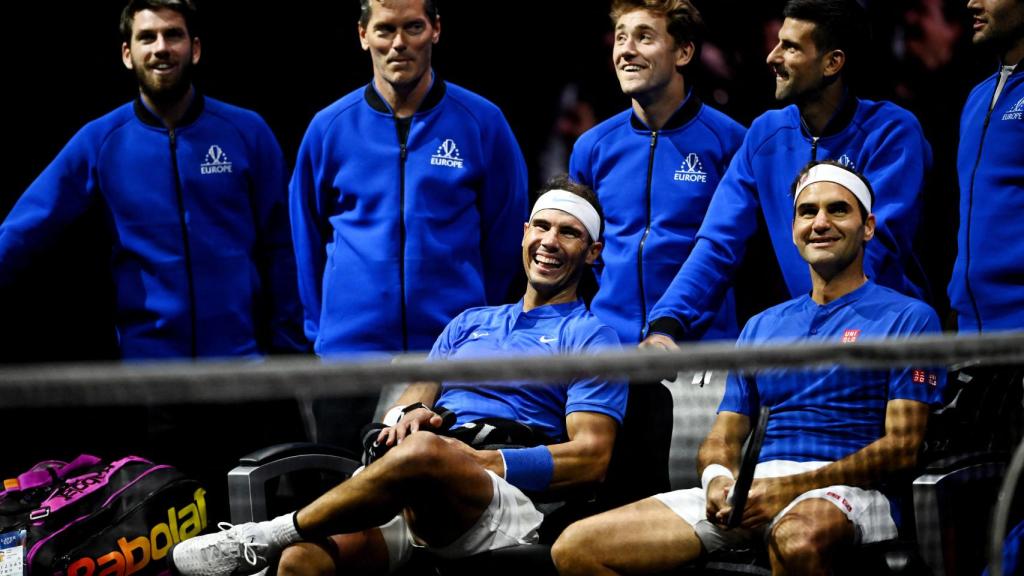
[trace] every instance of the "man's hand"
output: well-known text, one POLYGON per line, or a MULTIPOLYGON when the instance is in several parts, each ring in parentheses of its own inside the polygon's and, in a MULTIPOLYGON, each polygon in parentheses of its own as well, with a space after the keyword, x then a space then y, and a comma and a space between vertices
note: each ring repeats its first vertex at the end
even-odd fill
POLYGON ((654 333, 648 336, 639 344, 639 348, 644 349, 662 350, 669 351, 674 351, 679 349, 679 347, 673 339, 667 335, 654 333))
POLYGON ((732 507, 727 501, 728 494, 735 482, 727 476, 719 476, 712 479, 708 486, 706 497, 706 510, 707 518, 713 523, 725 526, 725 520, 719 520, 719 517, 727 519, 732 507))
POLYGON ((391 447, 399 443, 407 436, 419 430, 428 430, 440 428, 442 421, 442 417, 431 410, 421 407, 405 413, 394 427, 384 427, 379 434, 377 440, 377 444, 384 444, 391 447))
MULTIPOLYGON (((757 528, 769 522, 799 494, 792 493, 793 482, 787 482, 785 477, 778 478, 765 478, 753 480, 743 512, 742 520, 740 526, 747 529, 757 528)), ((719 511, 717 515, 717 522, 724 525, 728 521, 729 509, 719 511)))

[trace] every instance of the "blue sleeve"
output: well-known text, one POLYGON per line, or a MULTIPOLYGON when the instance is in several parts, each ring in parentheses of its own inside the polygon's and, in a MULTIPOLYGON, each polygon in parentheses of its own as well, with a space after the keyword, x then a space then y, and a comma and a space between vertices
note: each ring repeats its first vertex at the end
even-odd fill
POLYGON ((0 286, 9 285, 14 282, 17 274, 27 268, 36 254, 54 243, 63 230, 86 211, 99 189, 97 159, 101 143, 90 138, 87 127, 76 134, 20 197, 0 227, 0 286))
POLYGON ((449 322, 435 341, 428 355, 429 360, 445 359, 449 358, 454 351, 454 343, 460 340, 461 328, 462 322, 465 312, 463 312, 449 322))
POLYGON ((527 219, 528 186, 526 165, 522 153, 508 124, 500 112, 495 115, 489 127, 485 127, 484 142, 492 142, 488 164, 489 175, 483 183, 480 193, 481 219, 481 252, 483 259, 486 296, 488 305, 498 305, 505 302, 513 279, 521 268, 520 250, 523 226, 527 219))
MULTIPOLYGON (((594 376, 594 377, 574 379, 569 385, 565 411, 566 415, 579 411, 591 412, 608 415, 621 424, 624 416, 628 397, 628 388, 625 382, 594 376)), ((621 348, 617 334, 610 328, 601 324, 597 329, 592 331, 580 346, 579 353, 586 355, 598 355, 604 350, 612 349, 617 350, 621 348)))
MULTIPOLYGON (((594 187, 595 178, 592 173, 592 164, 590 158, 593 149, 589 140, 584 136, 577 140, 573 147, 569 161, 569 173, 570 178, 591 188, 597 195, 598 191, 594 187)), ((599 255, 590 269, 595 281, 595 285, 599 286, 603 268, 603 257, 599 255)))
MULTIPOLYGON (((758 412, 759 408, 755 401, 757 395, 750 392, 756 389, 756 375, 738 372, 734 370, 728 373, 724 394, 719 406, 717 412, 729 411, 752 417, 758 412)), ((737 347, 748 346, 752 343, 753 322, 748 322, 741 333, 736 343, 737 347)))
POLYGON ((868 163, 860 169, 871 184, 875 194, 875 204, 872 211, 877 219, 874 238, 867 246, 864 261, 865 274, 875 282, 892 288, 919 299, 927 299, 926 287, 916 285, 907 274, 908 264, 919 268, 911 274, 917 279, 920 269, 913 246, 923 208, 923 191, 926 173, 930 170, 932 162, 931 149, 916 118, 901 110, 900 116, 882 126, 866 143, 868 163))
POLYGON ((269 327, 269 351, 279 353, 300 353, 309 351, 309 346, 303 334, 301 321, 302 311, 298 296, 296 272, 288 212, 286 166, 283 154, 269 126, 258 117, 245 136, 256 140, 252 144, 254 178, 251 183, 258 239, 255 257, 266 301, 266 316, 269 327))
POLYGON ((318 121, 314 118, 301 143, 289 189, 289 210, 297 271, 299 297, 303 306, 304 332, 309 342, 315 342, 318 336, 322 302, 322 285, 326 259, 326 235, 330 229, 326 215, 322 214, 321 184, 324 168, 322 137, 318 121))
POLYGON ((752 147, 751 139, 747 137, 733 158, 725 175, 715 191, 706 215, 700 228, 692 251, 665 292, 652 309, 650 331, 667 334, 677 339, 698 340, 712 324, 745 253, 747 241, 758 230, 758 216, 761 212, 756 179, 751 163, 752 147))
MULTIPOLYGON (((931 367, 912 366, 895 368, 891 372, 888 400, 900 399, 913 400, 928 404, 933 407, 941 406, 946 379, 946 370, 941 367, 931 367)), ((923 303, 918 303, 914 306, 909 308, 901 314, 889 337, 901 338, 940 333, 941 330, 937 314, 923 303)))

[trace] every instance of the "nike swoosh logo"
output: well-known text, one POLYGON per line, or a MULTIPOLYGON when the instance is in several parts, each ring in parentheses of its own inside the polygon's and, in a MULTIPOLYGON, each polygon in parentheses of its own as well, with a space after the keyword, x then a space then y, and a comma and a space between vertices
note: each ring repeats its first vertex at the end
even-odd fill
POLYGON ((558 338, 552 338, 544 336, 541 336, 538 340, 542 343, 550 343, 554 342, 558 340, 558 338))
POLYGON ((474 332, 470 335, 471 339, 478 339, 484 336, 488 336, 490 334, 487 332, 474 332))

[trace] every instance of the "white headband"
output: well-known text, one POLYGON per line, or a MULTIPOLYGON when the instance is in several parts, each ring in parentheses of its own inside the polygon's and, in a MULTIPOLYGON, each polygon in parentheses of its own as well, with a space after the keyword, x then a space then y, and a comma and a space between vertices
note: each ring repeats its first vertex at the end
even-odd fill
POLYGON ((554 189, 543 194, 536 202, 530 215, 530 222, 539 211, 547 209, 556 209, 567 213, 573 216, 581 222, 588 232, 592 241, 597 241, 600 236, 601 220, 596 210, 587 200, 573 193, 559 189, 554 189))
POLYGON ((820 182, 830 182, 842 186, 851 192, 863 205, 869 214, 871 212, 872 206, 870 193, 866 185, 856 174, 845 168, 830 164, 817 164, 811 168, 798 184, 794 199, 794 207, 802 191, 811 185, 820 182))

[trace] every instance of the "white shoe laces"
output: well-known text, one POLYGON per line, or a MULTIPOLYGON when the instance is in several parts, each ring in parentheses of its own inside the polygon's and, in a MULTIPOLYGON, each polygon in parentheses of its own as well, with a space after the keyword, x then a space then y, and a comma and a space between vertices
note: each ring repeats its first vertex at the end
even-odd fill
MULTIPOLYGON (((246 562, 255 567, 260 559, 253 544, 253 538, 250 536, 248 540, 243 540, 240 538, 235 539, 235 543, 240 544, 243 550, 243 556, 246 562)), ((222 531, 227 531, 234 528, 233 524, 226 522, 218 522, 218 528, 222 531)), ((226 541, 224 542, 229 544, 232 542, 226 541)))

